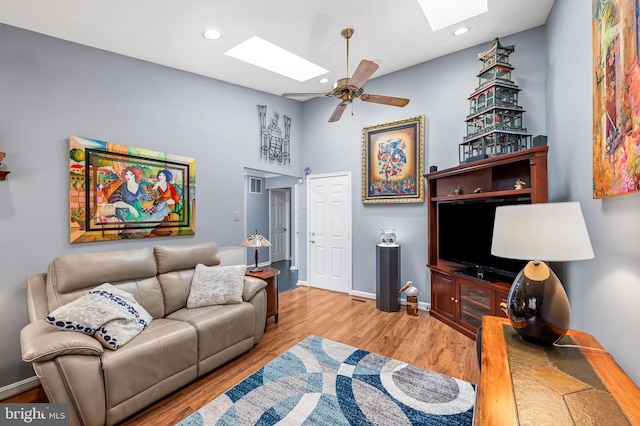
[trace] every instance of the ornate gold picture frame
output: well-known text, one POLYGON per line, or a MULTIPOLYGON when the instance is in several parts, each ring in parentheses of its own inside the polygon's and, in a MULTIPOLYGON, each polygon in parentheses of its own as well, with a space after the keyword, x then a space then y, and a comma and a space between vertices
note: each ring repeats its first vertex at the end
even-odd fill
POLYGON ((424 115, 367 127, 363 128, 362 139, 362 203, 367 204, 400 203, 424 203, 424 183, 423 179, 425 158, 424 157, 424 115))

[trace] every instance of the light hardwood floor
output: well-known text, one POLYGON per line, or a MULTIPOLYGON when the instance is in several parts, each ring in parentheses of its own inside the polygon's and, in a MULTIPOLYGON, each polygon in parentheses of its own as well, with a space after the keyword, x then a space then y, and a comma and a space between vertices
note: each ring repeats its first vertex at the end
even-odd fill
MULTIPOLYGON (((475 348, 475 342, 433 318, 426 312, 420 311, 418 316, 408 315, 404 306, 397 312, 383 312, 376 309, 375 300, 358 298, 345 294, 304 287, 300 287, 281 294, 279 302, 279 323, 275 324, 272 317, 268 320, 266 333, 255 347, 246 354, 224 365, 180 390, 168 396, 126 421, 121 425, 174 425, 309 335, 314 335, 333 340, 474 383, 479 383, 480 375, 475 348)), ((17 396, 10 402, 35 402, 16 400, 17 396)))

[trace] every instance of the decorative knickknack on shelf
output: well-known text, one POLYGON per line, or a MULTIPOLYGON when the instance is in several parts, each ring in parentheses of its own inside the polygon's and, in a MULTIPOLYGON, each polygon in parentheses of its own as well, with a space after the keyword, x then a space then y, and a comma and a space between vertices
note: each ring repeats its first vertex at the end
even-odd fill
POLYGON ((418 306, 419 308, 418 299, 418 295, 421 294, 416 287, 413 287, 413 281, 409 281, 400 289, 400 293, 405 292, 406 296, 406 304, 407 314, 412 315, 418 315, 418 306))
POLYGON ((6 175, 7 175, 11 172, 3 170, 3 166, 2 162, 6 155, 6 153, 2 152, 0 152, 0 180, 4 180, 6 179, 6 175))
POLYGON ((481 71, 478 75, 479 85, 469 98, 470 106, 470 112, 466 119, 467 127, 467 135, 459 146, 459 157, 460 163, 467 163, 492 156, 513 152, 531 147, 531 135, 526 133, 527 129, 522 126, 522 115, 524 111, 518 104, 518 94, 520 90, 516 84, 511 80, 511 73, 514 68, 509 64, 509 54, 515 51, 514 45, 503 46, 496 37, 490 49, 479 54, 478 58, 483 64, 481 71))

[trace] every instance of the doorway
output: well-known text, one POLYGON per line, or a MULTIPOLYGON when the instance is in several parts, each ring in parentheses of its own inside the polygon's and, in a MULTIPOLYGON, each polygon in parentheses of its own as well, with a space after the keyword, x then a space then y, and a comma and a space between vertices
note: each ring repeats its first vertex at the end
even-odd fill
POLYGON ((271 263, 290 260, 291 246, 290 232, 291 228, 291 191, 289 188, 283 189, 270 189, 270 236, 269 240, 272 244, 271 249, 271 263))
POLYGON ((350 293, 352 289, 352 232, 351 219, 352 215, 351 194, 351 176, 350 172, 337 173, 308 176, 307 204, 309 236, 308 243, 308 277, 310 286, 345 293, 350 293))
MULTIPOLYGON (((245 180, 245 218, 244 235, 255 231, 261 234, 272 243, 272 247, 264 247, 259 249, 260 266, 266 266, 275 262, 281 263, 277 258, 289 263, 291 268, 297 270, 298 254, 299 225, 298 188, 303 180, 299 177, 252 169, 244 168, 245 180), (272 222, 278 224, 279 230, 272 235, 272 222)), ((251 263, 252 252, 247 251, 245 258, 247 262, 251 263)))

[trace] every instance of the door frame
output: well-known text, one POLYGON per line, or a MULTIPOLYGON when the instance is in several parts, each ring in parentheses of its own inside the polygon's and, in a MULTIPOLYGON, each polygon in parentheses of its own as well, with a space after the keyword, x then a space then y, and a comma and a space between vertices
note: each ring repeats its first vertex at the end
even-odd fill
POLYGON ((353 278, 352 274, 353 248, 352 216, 353 202, 351 171, 339 172, 327 173, 307 176, 305 184, 306 194, 307 226, 307 238, 306 263, 308 286, 314 287, 311 263, 311 233, 310 226, 314 212, 311 207, 311 193, 310 184, 312 180, 317 180, 325 178, 345 177, 349 195, 347 198, 347 217, 346 222, 347 238, 346 263, 347 267, 348 285, 347 294, 353 294, 353 278))

